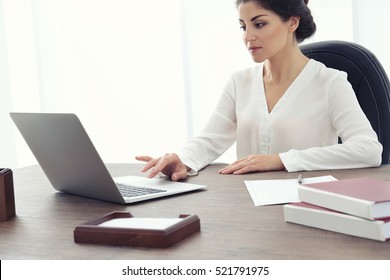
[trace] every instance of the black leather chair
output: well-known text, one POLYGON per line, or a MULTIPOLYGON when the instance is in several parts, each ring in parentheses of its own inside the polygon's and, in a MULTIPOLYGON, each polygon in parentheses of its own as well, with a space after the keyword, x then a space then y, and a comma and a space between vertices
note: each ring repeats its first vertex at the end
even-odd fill
POLYGON ((301 47, 302 52, 307 56, 323 63, 328 67, 341 70, 347 73, 349 82, 350 82, 355 92, 360 105, 378 136, 379 140, 383 146, 382 160, 382 164, 390 164, 390 85, 388 77, 382 66, 374 54, 364 47, 355 43, 340 41, 325 41, 303 45, 301 47))

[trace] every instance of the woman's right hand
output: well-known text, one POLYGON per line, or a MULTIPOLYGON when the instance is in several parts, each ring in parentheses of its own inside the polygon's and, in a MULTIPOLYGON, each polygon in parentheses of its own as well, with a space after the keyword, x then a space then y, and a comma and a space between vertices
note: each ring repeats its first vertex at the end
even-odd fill
POLYGON ((136 156, 136 159, 140 161, 146 162, 146 165, 140 171, 145 172, 152 169, 147 178, 152 178, 156 176, 160 172, 170 177, 174 181, 182 180, 188 177, 187 173, 189 169, 180 159, 176 153, 170 153, 158 158, 153 158, 149 156, 136 156))

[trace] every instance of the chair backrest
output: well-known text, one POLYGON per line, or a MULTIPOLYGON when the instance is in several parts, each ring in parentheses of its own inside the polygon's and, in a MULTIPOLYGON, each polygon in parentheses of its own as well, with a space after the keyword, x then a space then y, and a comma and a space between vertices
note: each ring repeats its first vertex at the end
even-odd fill
POLYGON ((340 41, 325 41, 323 42, 312 43, 301 46, 302 52, 308 57, 323 63, 328 67, 344 71, 348 76, 348 80, 351 84, 354 90, 360 105, 378 136, 379 140, 383 146, 382 160, 382 164, 390 164, 390 85, 388 77, 382 66, 374 54, 364 47, 355 43, 340 41))

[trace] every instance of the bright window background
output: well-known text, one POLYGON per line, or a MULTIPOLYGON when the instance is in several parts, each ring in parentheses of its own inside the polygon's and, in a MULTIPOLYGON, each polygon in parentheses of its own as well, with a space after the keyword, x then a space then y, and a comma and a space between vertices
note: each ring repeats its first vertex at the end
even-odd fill
MULTIPOLYGON (((0 129, 0 166, 12 168, 34 164, 36 161, 8 116, 9 111, 56 112, 75 112, 80 118, 101 156, 105 162, 134 162, 134 156, 140 154, 155 156, 175 151, 200 130, 211 112, 227 79, 234 71, 254 65, 242 42, 234 1, 218 0, 150 0, 146 1, 124 0, 0 0, 0 129)), ((390 32, 387 26, 385 13, 390 7, 390 2, 385 0, 311 0, 309 4, 318 27, 316 35, 306 42, 338 39, 357 42, 367 47, 375 53, 390 74, 390 32)), ((228 162, 235 159, 235 149, 231 149, 218 160, 228 162)))

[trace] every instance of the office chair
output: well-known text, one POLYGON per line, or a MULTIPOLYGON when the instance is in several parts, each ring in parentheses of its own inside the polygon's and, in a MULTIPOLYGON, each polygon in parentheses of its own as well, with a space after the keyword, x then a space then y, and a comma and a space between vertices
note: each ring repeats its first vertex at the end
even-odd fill
POLYGON ((348 76, 348 80, 351 84, 355 92, 360 105, 378 136, 379 141, 383 145, 382 164, 390 164, 390 83, 387 75, 379 61, 373 53, 364 47, 355 43, 340 41, 323 41, 300 46, 302 52, 308 57, 323 63, 328 67, 344 71, 348 76))

